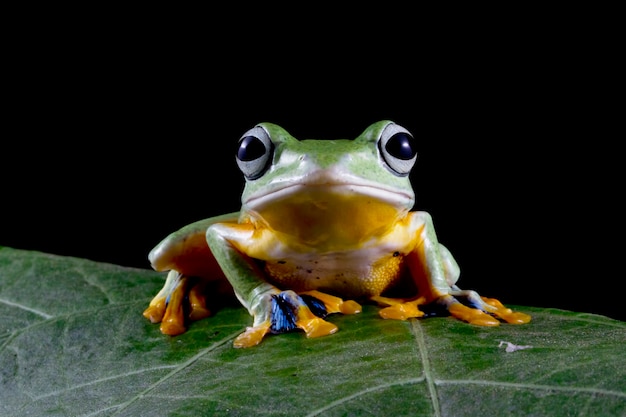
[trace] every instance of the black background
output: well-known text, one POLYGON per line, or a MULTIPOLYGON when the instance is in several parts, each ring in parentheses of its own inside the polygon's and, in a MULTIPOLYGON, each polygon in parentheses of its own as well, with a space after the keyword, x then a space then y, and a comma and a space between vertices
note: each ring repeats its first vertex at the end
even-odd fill
POLYGON ((323 43, 319 26, 311 26, 307 36, 286 42, 288 28, 282 28, 273 39, 256 39, 260 26, 238 44, 229 33, 207 31, 206 24, 177 25, 175 30, 161 23, 116 22, 52 24, 42 31, 21 31, 7 66, 12 75, 5 80, 5 119, 1 157, 3 188, 0 205, 0 245, 78 257, 148 269, 147 252, 167 234, 190 222, 238 209, 243 181, 234 161, 234 147, 241 134, 262 120, 280 124, 296 138, 354 138, 375 120, 390 119, 408 128, 420 142, 418 163, 411 176, 417 194, 416 209, 431 212, 440 241, 449 247, 463 270, 458 285, 511 304, 561 308, 603 314, 626 321, 623 286, 623 173, 620 141, 624 132, 611 130, 619 115, 609 99, 617 94, 612 55, 586 37, 585 32, 531 29, 524 24, 444 26, 433 32, 421 29, 418 22, 403 24, 405 31, 381 40, 377 31, 346 32, 323 43))

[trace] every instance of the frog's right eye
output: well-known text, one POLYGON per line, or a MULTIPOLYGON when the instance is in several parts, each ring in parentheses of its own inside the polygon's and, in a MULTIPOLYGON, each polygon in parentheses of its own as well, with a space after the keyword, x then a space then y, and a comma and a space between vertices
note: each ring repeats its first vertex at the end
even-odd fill
POLYGON ((253 180, 262 176, 270 165, 274 151, 274 146, 266 130, 260 126, 256 126, 245 133, 238 142, 238 148, 236 156, 236 160, 239 167, 246 179, 253 180))

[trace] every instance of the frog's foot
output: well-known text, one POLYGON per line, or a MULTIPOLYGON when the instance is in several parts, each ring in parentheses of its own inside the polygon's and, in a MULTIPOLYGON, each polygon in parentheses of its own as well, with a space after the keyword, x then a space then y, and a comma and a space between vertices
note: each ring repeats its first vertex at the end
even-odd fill
POLYGON ((451 294, 437 299, 436 303, 444 307, 454 317, 472 324, 484 326, 495 326, 499 325, 501 321, 513 324, 523 324, 527 323, 532 319, 529 315, 518 312, 514 312, 510 309, 506 307, 498 300, 479 296, 475 291, 453 290, 451 294))
POLYGON ((303 298, 292 291, 284 291, 272 297, 272 307, 270 332, 277 334, 288 332, 298 328, 303 330, 309 338, 328 335, 337 332, 337 327, 333 324, 328 322, 323 319, 328 313, 321 309, 319 303, 311 303, 317 315, 313 313, 307 302, 307 297, 303 298))
MULTIPOLYGON (((234 340, 234 347, 249 347, 259 344, 267 334, 278 334, 290 332, 298 329, 303 330, 308 338, 314 338, 333 334, 338 330, 337 326, 322 319, 327 315, 333 312, 340 312, 344 310, 352 313, 360 311, 358 304, 348 303, 327 298, 319 299, 320 295, 327 295, 322 293, 299 295, 292 291, 284 291, 271 295, 269 318, 260 320, 258 324, 248 328, 234 340), (331 307, 330 312, 326 306, 327 301, 331 307)), ((257 321, 255 316, 255 324, 257 321)))
POLYGON ((412 299, 405 299, 391 298, 379 296, 375 296, 370 299, 385 307, 378 312, 380 316, 385 319, 406 320, 410 318, 416 318, 424 316, 424 312, 417 307, 426 303, 426 299, 424 297, 420 297, 412 299))
POLYGON ((484 308, 488 310, 492 314, 498 317, 502 320, 508 323, 513 324, 525 324, 531 321, 531 316, 524 313, 511 311, 511 309, 506 307, 498 300, 493 298, 481 297, 484 303, 484 308))
POLYGON ((161 291, 153 298, 148 307, 143 313, 144 317, 148 318, 152 323, 161 323, 160 329, 163 334, 172 335, 172 336, 181 334, 186 331, 186 321, 191 320, 195 321, 209 316, 210 312, 206 306, 206 301, 204 293, 206 286, 202 283, 183 275, 176 271, 170 271, 165 284, 161 291))

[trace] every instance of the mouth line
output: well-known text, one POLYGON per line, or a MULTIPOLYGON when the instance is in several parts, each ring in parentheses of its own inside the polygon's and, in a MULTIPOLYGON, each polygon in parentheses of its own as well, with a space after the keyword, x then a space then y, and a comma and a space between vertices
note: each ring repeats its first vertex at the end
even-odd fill
POLYGON ((246 202, 246 204, 261 207, 273 201, 280 201, 292 195, 298 194, 298 190, 305 190, 301 192, 306 194, 306 189, 310 189, 317 192, 323 192, 328 191, 328 194, 333 194, 358 195, 371 197, 377 200, 388 202, 393 205, 400 205, 412 199, 411 195, 403 192, 369 183, 344 182, 328 181, 315 181, 313 182, 302 182, 287 184, 264 193, 252 195, 246 202))

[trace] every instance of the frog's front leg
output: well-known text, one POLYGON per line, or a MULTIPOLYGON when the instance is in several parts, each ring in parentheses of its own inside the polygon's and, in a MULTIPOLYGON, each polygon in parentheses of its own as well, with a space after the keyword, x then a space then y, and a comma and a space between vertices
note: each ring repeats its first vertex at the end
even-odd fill
POLYGON ((220 216, 201 220, 186 226, 171 234, 162 241, 150 252, 149 257, 152 267, 158 271, 169 271, 164 285, 142 314, 153 323, 161 323, 160 330, 165 334, 174 336, 185 332, 187 322, 201 319, 210 316, 206 295, 217 297, 222 294, 230 293, 230 289, 211 253, 207 245, 205 236, 208 226, 217 222, 228 221, 236 221, 239 213, 231 213, 220 216))
POLYGON ((518 324, 530 322, 530 316, 523 313, 515 312, 505 307, 497 300, 482 297, 474 291, 462 290, 455 285, 461 272, 458 265, 447 248, 438 242, 430 214, 423 212, 413 212, 408 227, 414 239, 411 245, 412 249, 404 258, 419 292, 419 297, 408 300, 396 300, 377 297, 373 299, 389 307, 381 310, 381 315, 385 318, 404 319, 412 317, 419 317, 423 315, 420 305, 433 303, 443 308, 453 316, 473 324, 485 326, 498 326, 501 320, 509 323, 518 324))
MULTIPOLYGON (((209 246, 221 268, 232 286, 237 298, 253 317, 253 325, 237 337, 234 342, 234 347, 249 347, 260 343, 267 333, 283 333, 297 329, 303 330, 308 337, 317 337, 331 334, 337 331, 337 327, 319 317, 333 312, 333 302, 317 294, 307 294, 299 295, 293 291, 282 291, 268 282, 258 259, 264 256, 272 256, 272 251, 278 250, 280 246, 270 231, 255 228, 250 224, 216 224, 207 229, 206 238, 209 246), (319 308, 325 310, 320 312, 319 308)), ((337 311, 354 310, 352 304, 342 302, 336 303, 337 311)))

